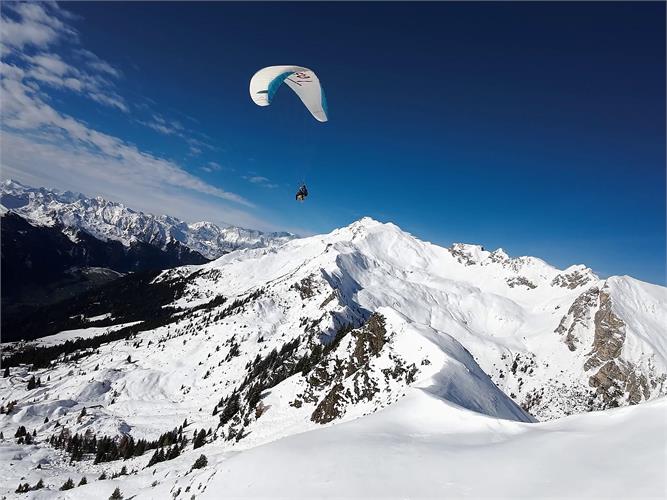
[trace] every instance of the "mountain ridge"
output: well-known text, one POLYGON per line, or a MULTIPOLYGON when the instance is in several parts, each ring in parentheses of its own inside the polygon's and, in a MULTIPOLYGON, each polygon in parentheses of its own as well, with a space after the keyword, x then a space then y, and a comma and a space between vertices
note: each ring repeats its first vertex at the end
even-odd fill
MULTIPOLYGON (((246 462, 230 458, 257 449, 246 456, 261 463, 286 453, 278 442, 297 443, 345 435, 322 428, 363 429, 366 421, 382 435, 383 414, 394 415, 436 406, 444 422, 434 427, 435 439, 448 442, 448 425, 473 447, 502 435, 511 451, 523 441, 512 436, 537 436, 535 443, 557 443, 547 437, 559 429, 572 430, 560 417, 663 401, 667 392, 667 343, 662 326, 667 323, 667 289, 625 277, 600 278, 583 265, 560 270, 535 257, 512 258, 501 251, 486 252, 481 246, 457 244, 445 248, 418 239, 394 225, 366 218, 327 234, 291 240, 277 246, 240 249, 205 264, 176 267, 131 283, 117 282, 100 290, 78 310, 76 304, 50 311, 71 325, 56 337, 3 346, 3 366, 9 366, 9 376, 0 382, 3 400, 12 401, 11 417, 0 421, 2 433, 13 436, 20 425, 36 430, 37 451, 56 467, 58 477, 85 472, 92 478, 119 468, 118 457, 140 443, 145 447, 122 463, 136 472, 123 487, 142 498, 190 487, 215 495, 227 479, 220 471, 246 462), (82 435, 118 450, 108 453, 90 445, 91 452, 72 455, 73 464, 60 457, 82 435), (190 468, 200 452, 206 454, 211 464, 204 477, 190 468), (169 444, 161 451, 144 446, 156 439, 169 444), (182 445, 185 432, 192 432, 197 444, 182 445), (25 388, 31 376, 40 377, 41 386, 25 388), (206 489, 213 475, 216 490, 206 489)), ((403 428, 412 436, 421 427, 406 422, 403 428)), ((586 420, 589 430, 606 415, 586 420)))
POLYGON ((5 209, 13 211, 36 225, 49 226, 59 224, 71 230, 84 230, 99 239, 110 239, 118 241, 127 247, 137 240, 163 248, 174 241, 199 253, 210 260, 230 251, 242 248, 280 244, 295 237, 292 233, 282 232, 269 233, 232 226, 222 227, 216 224, 204 221, 189 223, 168 215, 157 216, 132 209, 121 203, 109 201, 99 196, 91 198, 79 193, 30 187, 10 179, 1 183, 0 202, 5 209))

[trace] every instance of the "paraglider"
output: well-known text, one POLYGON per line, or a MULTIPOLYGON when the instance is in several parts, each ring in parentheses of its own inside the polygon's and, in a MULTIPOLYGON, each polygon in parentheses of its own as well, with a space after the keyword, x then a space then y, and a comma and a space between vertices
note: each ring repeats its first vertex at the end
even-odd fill
MULTIPOLYGON (((308 68, 299 66, 287 65, 265 67, 256 72, 250 80, 249 90, 252 100, 259 106, 270 106, 279 88, 284 83, 293 90, 313 117, 320 122, 328 122, 328 116, 327 104, 324 91, 316 74, 308 68)), ((300 202, 304 202, 308 194, 307 186, 302 181, 294 199, 300 202)))
POLYGON ((328 122, 328 113, 325 95, 317 75, 311 70, 304 67, 288 65, 266 67, 256 72, 251 79, 249 88, 251 97, 257 106, 269 106, 281 85, 285 83, 294 91, 314 118, 320 122, 328 122))
POLYGON ((303 202, 308 195, 308 191, 306 185, 302 184, 296 194, 296 200, 300 202, 303 202))

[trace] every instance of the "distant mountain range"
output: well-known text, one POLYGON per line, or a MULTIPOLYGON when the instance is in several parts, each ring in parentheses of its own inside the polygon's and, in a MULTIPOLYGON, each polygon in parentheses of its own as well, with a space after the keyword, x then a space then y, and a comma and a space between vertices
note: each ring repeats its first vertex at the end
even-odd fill
POLYGON ((202 264, 236 249, 277 245, 296 237, 289 233, 267 233, 230 226, 225 228, 209 222, 186 223, 168 215, 156 216, 140 212, 99 197, 89 198, 81 194, 30 187, 8 179, 0 185, 0 213, 2 217, 2 326, 16 324, 35 314, 35 307, 57 302, 108 283, 129 272, 157 271, 184 265, 202 264))
POLYGON ((222 227, 210 222, 187 223, 169 215, 153 215, 134 210, 120 203, 109 201, 99 197, 91 198, 82 194, 30 187, 12 180, 6 180, 1 184, 0 201, 5 210, 10 210, 24 218, 34 225, 43 226, 61 225, 69 235, 81 230, 101 240, 115 240, 128 247, 137 242, 142 242, 164 249, 177 243, 211 260, 231 251, 243 248, 255 248, 280 244, 296 237, 293 233, 281 232, 265 233, 260 231, 232 226, 222 227))

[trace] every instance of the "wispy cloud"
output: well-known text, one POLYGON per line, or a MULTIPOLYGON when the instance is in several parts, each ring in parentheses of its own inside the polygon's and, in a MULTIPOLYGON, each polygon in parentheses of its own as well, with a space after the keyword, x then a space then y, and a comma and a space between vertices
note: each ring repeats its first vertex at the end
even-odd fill
POLYGON ((0 138, 0 147, 3 151, 2 158, 2 178, 13 178, 30 185, 44 186, 81 192, 92 196, 99 195, 112 200, 124 202, 129 206, 149 213, 173 215, 188 221, 206 220, 268 230, 277 228, 242 208, 238 208, 228 203, 221 203, 218 199, 237 201, 237 196, 211 187, 157 158, 143 157, 138 153, 132 158, 116 158, 71 145, 56 144, 38 141, 12 132, 4 132, 0 138), (202 191, 208 196, 201 196, 202 191))
POLYGON ((19 64, 25 71, 24 78, 58 89, 74 92, 106 106, 112 107, 127 113, 129 108, 125 101, 116 91, 114 79, 120 77, 120 72, 91 52, 78 47, 78 33, 68 22, 73 16, 54 3, 43 4, 37 3, 8 3, 2 14, 3 35, 2 42, 2 53, 4 61, 19 64), (70 46, 72 55, 83 57, 83 63, 76 67, 53 51, 54 47, 70 46))
POLYGON ((224 171, 232 172, 236 169, 230 168, 232 167, 223 166, 216 162, 211 161, 199 168, 208 173, 224 171))
POLYGON ((153 113, 148 119, 142 120, 136 120, 141 124, 163 135, 178 137, 186 143, 191 156, 199 156, 205 149, 210 150, 215 150, 216 148, 202 138, 194 137, 203 135, 187 128, 179 121, 174 119, 168 119, 158 113, 153 113))
MULTIPOLYGON (((156 183, 164 183, 174 186, 180 186, 248 206, 253 204, 239 196, 209 185, 187 172, 171 161, 146 153, 118 138, 98 131, 75 119, 59 112, 46 102, 30 87, 23 82, 22 70, 14 66, 3 64, 2 69, 8 66, 8 71, 3 72, 1 82, 3 94, 3 126, 15 132, 21 132, 35 143, 35 150, 47 151, 52 157, 59 148, 67 159, 72 159, 72 153, 76 152, 90 160, 89 167, 82 163, 75 162, 85 169, 92 169, 102 164, 99 160, 104 159, 104 168, 111 169, 114 175, 122 175, 135 181, 154 188, 156 183), (47 150, 41 147, 49 143, 52 147, 47 150)), ((10 149, 19 144, 15 139, 7 141, 6 147, 10 149)), ((45 166, 33 165, 32 168, 55 168, 45 163, 45 166)), ((3 165, 8 157, 3 154, 3 165)))
POLYGON ((253 184, 260 185, 260 186, 273 189, 279 187, 278 184, 272 183, 271 180, 266 177, 258 175, 251 175, 249 176, 242 176, 242 178, 253 184))
POLYGON ((27 63, 25 77, 59 89, 65 89, 79 93, 101 104, 119 109, 124 112, 129 112, 129 108, 125 101, 113 88, 113 84, 103 76, 93 74, 76 68, 62 59, 58 54, 43 52, 33 56, 23 55, 22 59, 27 63))
POLYGON ((86 60, 88 65, 92 68, 111 77, 118 79, 122 76, 121 71, 102 59, 91 51, 81 48, 74 52, 86 60))
POLYGON ((19 3, 5 2, 3 5, 5 14, 11 12, 14 16, 2 15, 3 38, 2 36, 3 55, 10 47, 20 49, 28 47, 43 48, 55 42, 62 37, 67 36, 78 39, 78 33, 64 22, 60 17, 69 17, 69 13, 58 8, 56 4, 19 3), (55 15, 56 11, 60 11, 60 15, 55 15))
MULTIPOLYGON (((154 213, 169 213, 189 220, 205 218, 253 227, 268 229, 267 224, 246 211, 255 206, 242 196, 212 185, 188 172, 172 160, 149 153, 121 138, 107 134, 56 108, 50 92, 55 89, 74 92, 106 106, 125 111, 131 107, 117 91, 113 80, 123 77, 120 70, 78 45, 68 52, 62 52, 62 38, 78 43, 77 31, 69 24, 74 17, 56 4, 13 4, 7 9, 3 8, 3 60, 0 64, 2 103, 1 167, 3 177, 14 177, 29 183, 102 195, 154 213), (72 63, 78 57, 79 65, 72 63)), ((183 124, 156 113, 151 116, 150 126, 161 133, 182 137, 194 147, 201 147, 199 138, 190 142, 183 124)), ((217 164, 207 164, 208 168, 215 169, 217 164)))
POLYGON ((148 120, 144 121, 140 121, 140 123, 152 129, 165 135, 171 135, 180 136, 183 132, 184 129, 180 122, 175 120, 169 121, 159 114, 155 114, 148 120))

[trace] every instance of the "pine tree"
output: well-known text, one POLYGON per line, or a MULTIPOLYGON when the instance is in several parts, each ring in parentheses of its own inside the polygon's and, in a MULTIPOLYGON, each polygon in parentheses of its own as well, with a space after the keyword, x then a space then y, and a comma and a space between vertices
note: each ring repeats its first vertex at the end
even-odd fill
POLYGON ((159 449, 161 450, 156 450, 150 460, 147 466, 150 467, 164 460, 164 455, 160 453, 163 450, 159 449))
POLYGON ((109 500, 122 500, 123 498, 123 496, 119 488, 120 487, 116 487, 112 494, 109 498, 109 500))
POLYGON ((83 476, 78 484, 78 486, 80 486, 88 484, 85 476, 83 476))
POLYGON ((195 435, 193 439, 193 449, 196 449, 202 446, 206 443, 206 432, 203 428, 199 433, 195 433, 195 435))
POLYGON ((175 445, 169 449, 166 455, 166 460, 171 460, 179 456, 180 452, 178 445, 175 445))
POLYGON ((234 392, 226 402, 224 408, 220 414, 220 425, 225 425, 228 421, 232 419, 239 410, 240 409, 238 393, 234 392))
POLYGON ((134 439, 130 436, 124 435, 121 439, 118 445, 118 451, 120 455, 123 459, 127 459, 131 457, 134 453, 135 448, 135 444, 134 439))
POLYGON ((42 479, 38 479, 40 480, 32 487, 32 490, 38 490, 44 488, 44 483, 42 479))
POLYGON ((136 456, 142 456, 146 449, 146 441, 142 439, 140 439, 137 443, 134 449, 133 455, 136 456))
POLYGON ((37 384, 34 375, 29 379, 27 386, 27 390, 31 390, 35 388, 37 384))
POLYGON ((60 488, 61 491, 63 491, 71 489, 75 487, 73 480, 70 478, 68 478, 68 479, 60 488))
POLYGON ((6 378, 8 378, 10 374, 10 370, 8 365, 3 372, 3 377, 6 378))
POLYGON ((207 466, 208 465, 208 461, 206 456, 202 454, 195 462, 192 467, 192 469, 200 469, 207 466))

